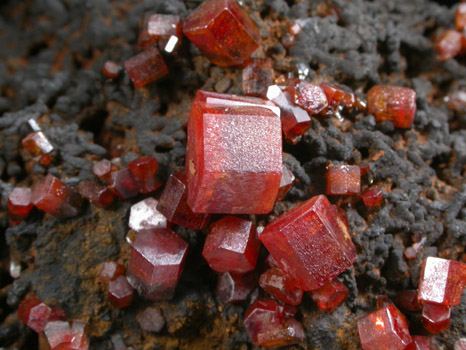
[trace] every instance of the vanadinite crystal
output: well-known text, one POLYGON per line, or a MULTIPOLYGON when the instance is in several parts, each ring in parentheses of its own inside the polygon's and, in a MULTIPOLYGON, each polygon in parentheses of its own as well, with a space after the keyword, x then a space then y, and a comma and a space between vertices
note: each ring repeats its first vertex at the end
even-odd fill
POLYGON ((102 72, 105 76, 109 78, 114 79, 118 77, 122 69, 122 67, 116 63, 112 61, 106 61, 104 65, 103 64, 102 72))
POLYGON ((127 199, 133 197, 137 195, 139 191, 139 185, 138 183, 129 169, 122 169, 111 173, 109 179, 108 184, 108 188, 116 195, 121 199, 127 199))
POLYGON ((109 160, 105 159, 103 159, 93 165, 93 172, 96 177, 103 181, 107 181, 109 178, 112 171, 115 170, 112 164, 109 160))
POLYGON ((98 279, 102 282, 107 283, 113 281, 120 276, 122 276, 125 272, 125 268, 120 264, 116 262, 112 261, 108 261, 101 264, 99 271, 98 279))
POLYGON ((31 198, 34 205, 41 210, 60 218, 64 218, 76 216, 79 212, 82 202, 82 198, 72 189, 57 178, 49 174, 33 187, 31 198))
POLYGON ((337 165, 329 164, 326 175, 327 183, 326 191, 327 195, 353 195, 361 193, 361 179, 360 170, 359 166, 343 165, 337 165))
POLYGON ((347 297, 349 293, 349 291, 347 287, 336 279, 335 279, 318 289, 313 291, 309 292, 310 296, 320 309, 326 311, 332 311, 343 303, 347 297))
POLYGON ((341 88, 331 84, 327 83, 322 83, 320 86, 326 95, 329 109, 328 113, 329 112, 335 111, 343 108, 347 109, 351 109, 355 106, 356 102, 356 97, 353 93, 346 91, 341 88))
POLYGON ((364 205, 368 208, 372 208, 377 207, 383 204, 383 193, 379 188, 375 187, 371 187, 367 189, 361 194, 361 195, 364 205))
POLYGON ((291 79, 286 86, 286 90, 291 96, 295 104, 306 110, 306 111, 312 115, 318 114, 325 109, 328 105, 327 98, 323 90, 320 86, 312 84, 304 80, 296 79, 291 79))
POLYGON ((211 225, 204 246, 202 254, 212 269, 218 272, 245 273, 254 270, 259 252, 260 244, 255 227, 252 222, 231 216, 227 216, 211 225))
POLYGON ((290 22, 288 26, 288 33, 294 36, 297 36, 301 34, 302 30, 302 28, 300 24, 296 22, 290 22))
POLYGON ((154 191, 161 186, 161 183, 156 180, 155 175, 158 169, 158 165, 157 161, 154 157, 144 156, 134 160, 127 165, 129 169, 133 175, 139 187, 139 192, 144 194, 149 193, 154 191))
POLYGON ((162 228, 167 228, 167 218, 157 210, 158 201, 153 198, 148 198, 131 206, 129 220, 129 227, 135 231, 139 231, 143 229, 162 228))
POLYGON ((88 180, 80 182, 77 189, 79 194, 90 201, 92 203, 100 207, 105 208, 112 204, 114 199, 114 195, 108 188, 97 183, 93 181, 88 180))
POLYGON ((461 90, 457 90, 452 93, 448 96, 447 105, 448 108, 458 113, 466 113, 466 91, 461 90))
POLYGON ((407 322, 403 314, 392 304, 389 305, 361 318, 357 323, 361 345, 363 350, 405 350, 406 348, 412 341, 409 331, 407 322))
POLYGON ((215 64, 222 66, 242 65, 259 46, 260 40, 260 32, 257 26, 244 9, 243 10, 236 0, 206 0, 186 18, 183 24, 183 33, 215 64))
POLYGON ((48 306, 39 300, 35 298, 29 298, 31 299, 26 299, 21 302, 18 308, 18 318, 25 324, 36 332, 38 333, 42 332, 49 321, 62 320, 67 319, 64 311, 58 308, 52 308, 48 306))
POLYGON ((136 318, 141 328, 142 329, 147 332, 152 332, 156 333, 160 332, 163 328, 165 324, 165 319, 160 308, 154 307, 149 307, 138 314, 136 318))
POLYGON ((269 85, 272 85, 273 81, 273 77, 272 60, 269 58, 260 59, 256 58, 252 58, 242 72, 242 88, 243 94, 247 95, 258 96, 264 96, 266 92, 269 85))
POLYGON ((451 310, 450 306, 438 304, 428 303, 424 302, 422 306, 422 324, 424 328, 433 334, 438 334, 442 332, 447 329, 450 325, 451 310))
POLYGON ((270 102, 251 97, 238 97, 233 95, 217 94, 199 90, 192 107, 188 125, 188 135, 186 161, 186 168, 188 179, 188 203, 194 212, 233 214, 266 214, 272 210, 278 191, 282 174, 282 148, 280 120, 270 102))
POLYGON ((400 307, 405 310, 416 312, 421 310, 421 305, 418 300, 417 297, 417 290, 402 290, 397 293, 395 301, 396 305, 400 307))
POLYGON ((461 3, 462 4, 459 4, 457 10, 456 8, 455 17, 455 27, 458 31, 462 31, 465 29, 466 25, 466 3, 461 3))
POLYGON ((284 165, 283 166, 283 171, 280 184, 279 191, 277 197, 277 201, 282 200, 288 193, 293 185, 295 181, 295 177, 293 173, 284 165))
POLYGON ((188 205, 187 200, 188 195, 186 174, 183 172, 178 172, 170 176, 167 182, 156 209, 166 217, 169 222, 195 230, 200 230, 207 226, 210 219, 210 214, 194 213, 188 205))
POLYGON ((272 300, 259 300, 251 304, 246 312, 244 319, 244 325, 253 344, 259 345, 268 348, 272 348, 299 343, 303 341, 305 337, 304 330, 302 324, 292 317, 296 311, 286 306, 280 305, 272 300))
POLYGON ((48 323, 44 329, 44 333, 51 350, 87 350, 89 347, 89 341, 85 333, 85 324, 81 322, 72 321, 71 324, 67 321, 54 321, 48 323))
POLYGON ((131 303, 134 295, 134 289, 129 283, 126 276, 121 275, 114 280, 109 282, 108 287, 108 298, 114 307, 120 309, 128 307, 131 303))
POLYGON ((143 24, 143 27, 138 40, 138 44, 142 49, 146 49, 155 44, 161 39, 166 40, 170 40, 172 36, 177 39, 177 43, 181 40, 182 28, 182 23, 180 17, 175 15, 159 14, 153 14, 146 17, 143 24))
POLYGON ((446 61, 454 57, 461 52, 463 43, 463 34, 457 31, 452 29, 448 29, 441 34, 435 41, 435 48, 437 52, 437 59, 442 62, 442 61, 446 61))
POLYGON ((139 232, 133 245, 128 270, 130 282, 142 294, 148 299, 153 300, 172 298, 179 278, 181 274, 187 253, 188 245, 184 240, 171 230, 167 229, 153 229, 151 230, 143 230, 139 232))
POLYGON ((140 88, 147 84, 157 80, 168 74, 168 69, 159 51, 156 47, 150 47, 150 48, 129 59, 124 62, 124 66, 129 76, 136 88, 140 88))
POLYGON ((434 350, 434 341, 432 337, 424 336, 412 336, 412 338, 413 342, 404 350, 434 350))
POLYGON ((46 166, 50 164, 52 160, 52 153, 54 150, 54 148, 50 141, 45 134, 41 131, 37 131, 26 136, 22 141, 22 145, 26 151, 30 153, 34 158, 37 161, 42 165, 46 166))
POLYGON ((284 303, 295 306, 301 304, 302 299, 303 295, 303 291, 295 287, 295 282, 285 273, 280 269, 275 267, 269 269, 261 275, 259 281, 259 285, 268 293, 274 297, 278 300, 284 303))
POLYGON ((236 274, 227 272, 222 274, 218 277, 216 290, 220 300, 223 303, 234 303, 238 302, 245 301, 249 295, 255 287, 257 283, 257 278, 254 273, 240 274, 236 274))
POLYGON ((8 196, 7 204, 8 212, 8 216, 10 223, 14 224, 18 224, 28 216, 33 207, 33 204, 31 200, 31 190, 28 188, 23 188, 15 187, 12 191, 8 196))
POLYGON ((433 257, 430 257, 426 259, 421 275, 418 291, 418 298, 421 303, 435 303, 450 306, 454 306, 460 304, 462 294, 466 284, 466 264, 460 262, 433 257))
POLYGON ((410 128, 412 125, 416 111, 416 95, 415 91, 409 88, 385 85, 376 85, 369 90, 367 97, 368 113, 374 115, 377 122, 391 121, 396 128, 410 128))
POLYGON ((356 251, 347 227, 343 219, 325 196, 318 195, 296 206, 267 225, 259 238, 282 270, 290 275, 296 282, 296 287, 303 290, 314 290, 320 288, 352 265, 356 257, 356 251))
POLYGON ((454 346, 454 350, 466 350, 466 338, 463 338, 456 341, 454 346))

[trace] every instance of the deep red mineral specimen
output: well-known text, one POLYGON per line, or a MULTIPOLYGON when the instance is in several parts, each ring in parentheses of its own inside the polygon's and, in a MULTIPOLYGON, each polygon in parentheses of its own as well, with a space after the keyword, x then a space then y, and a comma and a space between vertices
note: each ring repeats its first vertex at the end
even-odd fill
POLYGON ((71 324, 67 321, 54 321, 48 323, 44 330, 45 336, 50 346, 50 350, 87 350, 89 347, 89 341, 85 333, 85 324, 81 322, 72 321, 71 324))
POLYGON ((421 311, 421 305, 419 302, 417 298, 417 290, 402 290, 397 293, 395 301, 395 304, 405 310, 416 312, 421 311))
POLYGON ((367 189, 361 194, 361 197, 364 204, 367 208, 371 208, 378 207, 383 204, 383 191, 376 187, 371 187, 367 189))
POLYGON ((424 302, 422 306, 422 324, 424 328, 433 334, 438 334, 442 332, 447 329, 450 325, 451 310, 450 306, 438 304, 428 303, 424 302))
POLYGON ((392 304, 387 306, 361 318, 357 323, 361 345, 363 350, 405 350, 408 345, 412 343, 412 339, 410 335, 407 322, 403 314, 392 304))
POLYGON ((114 261, 109 261, 101 264, 98 277, 99 281, 106 283, 108 283, 123 275, 125 272, 125 268, 120 264, 114 261))
POLYGON ((316 290, 309 292, 310 295, 313 300, 321 310, 329 312, 332 311, 343 303, 346 299, 349 293, 349 291, 347 287, 336 279, 330 280, 330 282, 316 290))
POLYGON ((186 168, 188 180, 188 204, 194 212, 205 213, 244 214, 266 214, 272 210, 278 192, 282 171, 282 149, 280 120, 275 112, 277 107, 271 107, 270 102, 251 97, 238 98, 232 95, 198 92, 192 107, 188 125, 188 135, 186 161, 186 168))
POLYGON ((112 61, 106 61, 102 68, 102 73, 107 77, 111 79, 119 78, 117 77, 120 75, 122 68, 121 66, 116 63, 112 61))
POLYGON ((260 32, 257 26, 244 9, 243 10, 236 0, 206 0, 186 18, 183 24, 183 33, 215 64, 222 66, 242 65, 259 46, 260 40, 260 32))
POLYGON ((93 165, 93 171, 94 175, 104 182, 108 180, 112 171, 116 170, 110 161, 106 159, 103 159, 93 165))
POLYGON ((137 195, 139 191, 139 185, 135 178, 130 170, 126 168, 127 169, 118 170, 111 173, 109 177, 108 183, 108 187, 115 195, 121 199, 127 199, 133 197, 137 195))
POLYGON ((129 283, 126 276, 121 275, 114 280, 109 282, 108 287, 108 298, 112 305, 116 308, 120 309, 128 307, 131 303, 133 299, 134 293, 134 289, 129 283))
POLYGON ((454 346, 454 350, 466 350, 466 338, 463 338, 456 341, 454 346))
POLYGON ((352 265, 356 257, 356 251, 347 227, 342 218, 324 195, 318 195, 296 206, 267 225, 259 237, 281 269, 292 277, 296 282, 296 287, 303 290, 314 290, 320 288, 352 265))
POLYGON ((463 43, 463 35, 462 33, 452 29, 448 29, 441 34, 435 41, 435 48, 437 52, 437 59, 442 62, 450 59, 454 57, 461 52, 463 43))
POLYGON ((261 275, 259 281, 259 285, 268 293, 278 300, 284 303, 295 306, 301 304, 302 299, 303 295, 303 291, 295 287, 295 282, 285 273, 280 269, 275 267, 269 269, 261 275))
POLYGON ((105 208, 109 206, 113 203, 114 199, 114 195, 108 188, 90 180, 86 180, 79 183, 78 188, 78 193, 82 196, 87 199, 92 203, 100 207, 105 208))
POLYGON ((360 170, 359 166, 343 165, 337 165, 329 164, 326 175, 327 183, 326 191, 327 195, 353 195, 361 193, 361 179, 360 170))
POLYGON ((416 111, 416 95, 415 91, 409 88, 385 85, 376 85, 369 90, 367 97, 368 113, 374 115, 377 122, 391 121, 396 128, 410 128, 412 125, 416 111))
POLYGON ((149 197, 142 201, 135 204, 131 206, 129 220, 129 227, 135 231, 139 231, 143 229, 162 228, 167 228, 167 218, 163 215, 157 210, 158 201, 153 198, 149 197))
POLYGON ((295 320, 292 316, 295 311, 290 314, 291 309, 285 306, 279 304, 272 300, 259 300, 251 304, 246 312, 244 319, 244 325, 253 344, 263 346, 267 348, 272 348, 299 343, 304 340, 305 336, 302 324, 295 320))
POLYGON ((205 242, 202 254, 212 269, 218 272, 227 272, 243 274, 250 271, 254 270, 258 257, 260 245, 255 227, 252 222, 231 216, 227 216, 216 222, 210 225, 209 232, 205 242))
POLYGON ((277 201, 279 201, 283 199, 288 193, 293 185, 295 181, 295 177, 293 173, 284 165, 283 166, 283 171, 280 184, 279 191, 277 197, 277 201))
POLYGON ((255 287, 257 283, 257 278, 254 273, 240 274, 235 274, 227 272, 219 275, 217 282, 217 293, 221 302, 225 304, 228 303, 235 303, 247 300, 247 298, 252 291, 255 287))
POLYGON ((327 114, 340 109, 352 109, 356 104, 356 97, 354 94, 332 84, 328 83, 322 83, 320 86, 323 90, 327 98, 328 104, 328 110, 322 111, 327 114))
POLYGON ((158 165, 157 160, 153 157, 147 156, 143 156, 131 161, 128 165, 129 170, 130 170, 139 186, 139 192, 145 194, 149 193, 154 191, 161 186, 161 183, 154 177, 158 169, 158 165))
POLYGON ((188 244, 174 232, 168 229, 153 229, 149 230, 143 230, 139 232, 133 245, 128 270, 130 283, 142 294, 149 300, 169 299, 173 296, 177 283, 182 271, 185 259, 187 254, 188 244))
POLYGON ((136 318, 142 330, 148 332, 152 332, 157 333, 161 331, 165 325, 165 319, 160 308, 156 307, 149 307, 138 314, 136 318))
POLYGON ((51 142, 45 134, 41 131, 37 131, 30 134, 25 137, 22 141, 22 145, 24 149, 34 157, 34 160, 45 166, 49 165, 52 161, 54 148, 51 142))
POLYGON ((25 188, 15 187, 12 191, 8 196, 7 205, 8 212, 8 216, 9 220, 12 225, 17 225, 26 218, 29 214, 33 207, 33 204, 31 200, 31 191, 29 188, 25 188))
POLYGON ((76 216, 79 212, 82 202, 82 198, 72 189, 57 178, 49 174, 33 187, 31 198, 34 205, 41 210, 60 218, 66 218, 76 216))
POLYGON ((462 4, 459 4, 457 10, 456 8, 455 17, 455 27, 458 31, 462 31, 465 29, 466 25, 466 3, 461 3, 462 4))
POLYGON ((452 93, 448 96, 447 107, 452 110, 458 113, 466 113, 466 91, 461 90, 457 90, 452 93))
POLYGON ((176 40, 175 45, 178 44, 182 36, 182 23, 180 17, 175 15, 159 14, 153 14, 145 18, 138 41, 138 45, 143 49, 148 49, 149 47, 154 45, 162 39, 163 41, 176 40))
POLYGON ((291 96, 295 104, 306 110, 309 114, 314 115, 318 114, 324 110, 328 105, 327 98, 323 90, 320 86, 311 84, 307 81, 298 79, 291 79, 287 85, 286 90, 291 96))
POLYGON ((124 66, 131 80, 137 89, 147 84, 158 80, 168 74, 168 69, 159 51, 156 47, 150 47, 150 48, 129 59, 124 62, 124 66))
POLYGON ((302 32, 302 28, 300 24, 296 22, 290 22, 288 26, 288 33, 294 36, 298 36, 302 32))
POLYGON ((186 174, 183 172, 178 172, 170 176, 167 182, 156 209, 166 217, 169 222, 195 230, 200 230, 206 227, 210 219, 210 214, 194 213, 188 205, 187 200, 188 195, 186 174))
POLYGON ((269 58, 260 59, 256 58, 252 58, 243 70, 242 73, 242 88, 243 94, 247 95, 256 96, 265 96, 268 86, 272 85, 273 81, 273 77, 272 60, 269 58))
POLYGON ((412 338, 413 342, 405 349, 408 350, 432 350, 436 349, 434 346, 434 341, 432 337, 424 336, 412 336, 412 338))
POLYGON ((433 257, 428 257, 425 262, 421 275, 418 291, 418 300, 423 303, 435 303, 450 306, 454 306, 460 304, 462 294, 466 284, 466 264, 460 262, 433 257))
POLYGON ((296 41, 296 37, 288 33, 282 36, 281 41, 281 42, 283 46, 284 47, 288 49, 293 47, 295 45, 296 41))
POLYGON ((62 320, 66 319, 64 312, 58 308, 53 308, 53 309, 42 302, 38 299, 34 298, 30 298, 22 301, 19 306, 17 311, 18 317, 21 321, 36 332, 39 333, 43 331, 45 327, 48 322, 58 320, 62 320))

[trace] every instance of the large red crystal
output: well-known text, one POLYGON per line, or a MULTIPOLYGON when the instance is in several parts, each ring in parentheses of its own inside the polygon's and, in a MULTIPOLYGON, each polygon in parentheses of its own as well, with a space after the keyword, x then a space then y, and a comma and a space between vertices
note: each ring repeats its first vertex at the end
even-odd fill
POLYGON ((105 208, 109 206, 113 203, 114 199, 114 195, 108 188, 90 180, 86 180, 79 183, 78 188, 78 193, 82 196, 87 199, 92 203, 100 207, 105 208))
POLYGON ((54 321, 48 323, 44 330, 44 333, 51 350, 87 350, 89 347, 89 341, 85 333, 85 324, 81 322, 73 321, 70 323, 66 321, 54 321))
POLYGON ((106 283, 113 281, 120 276, 122 276, 125 272, 125 268, 120 264, 114 261, 109 261, 101 264, 98 277, 99 281, 106 283))
POLYGON ((234 95, 216 94, 205 92, 199 92, 192 106, 188 127, 188 136, 186 162, 188 181, 188 203, 194 212, 233 214, 266 214, 272 210, 278 192, 282 171, 282 149, 280 120, 270 102, 250 97, 238 98, 234 95))
POLYGON ((227 272, 222 274, 218 277, 216 290, 220 300, 223 304, 230 303, 235 303, 247 300, 247 298, 252 291, 255 287, 257 283, 257 278, 255 273, 239 274, 235 274, 227 272))
POLYGON ((403 314, 392 304, 387 306, 361 318, 357 323, 361 345, 363 350, 405 350, 406 348, 412 341, 409 331, 407 322, 403 314))
POLYGON ((50 164, 52 160, 52 152, 54 151, 54 147, 46 135, 41 131, 36 131, 26 136, 22 141, 22 145, 25 150, 33 156, 35 161, 37 161, 42 165, 46 166, 50 164))
POLYGON ((204 246, 202 254, 212 269, 218 272, 245 273, 254 270, 258 257, 260 245, 255 227, 252 222, 231 216, 227 216, 211 225, 204 246))
POLYGON ((59 218, 64 218, 76 216, 79 212, 82 202, 82 198, 72 189, 57 178, 49 174, 34 186, 31 197, 33 204, 42 211, 49 213, 59 218))
POLYGON ((150 230, 143 230, 139 232, 133 245, 128 270, 130 282, 134 286, 148 299, 154 300, 161 299, 170 299, 173 295, 178 281, 181 274, 187 253, 188 245, 184 240, 171 230, 167 229, 152 229, 150 230))
POLYGON ((236 0, 206 0, 186 18, 183 24, 183 33, 215 64, 222 66, 242 65, 259 46, 260 40, 260 33, 257 26, 244 9, 243 10, 236 0))
POLYGON ((269 348, 295 344, 303 341, 305 337, 304 330, 301 323, 297 321, 290 314, 291 309, 285 306, 279 304, 272 300, 259 300, 251 304, 246 312, 244 319, 244 325, 253 344, 269 348))
POLYGON ((433 334, 438 334, 449 328, 450 324, 451 309, 450 306, 438 304, 428 303, 424 302, 422 306, 422 323, 424 328, 433 334))
POLYGON ((256 96, 265 96, 268 86, 272 85, 273 81, 273 77, 272 60, 269 58, 261 59, 255 58, 250 60, 246 67, 242 70, 242 88, 243 94, 247 95, 256 96))
POLYGON ((448 29, 441 34, 435 41, 435 48, 437 52, 437 59, 442 62, 450 59, 454 57, 461 52, 463 43, 463 35, 462 33, 452 29, 448 29))
POLYGON ((303 295, 303 291, 295 287, 295 282, 285 273, 280 269, 275 267, 269 269, 261 275, 259 281, 259 285, 268 293, 278 300, 284 303, 295 306, 301 304, 302 299, 303 295))
POLYGON ((187 200, 188 195, 186 174, 183 172, 178 172, 170 176, 167 182, 156 209, 166 217, 169 222, 195 230, 200 230, 206 227, 210 219, 210 214, 194 213, 188 205, 187 200))
POLYGON ((129 169, 133 175, 139 187, 139 192, 144 194, 149 193, 154 191, 161 186, 161 183, 154 177, 158 169, 158 165, 157 161, 154 157, 144 156, 136 159, 129 163, 128 166, 129 169))
POLYGON ((320 309, 328 312, 332 311, 343 303, 347 297, 349 293, 349 291, 347 287, 336 279, 335 279, 318 289, 313 291, 309 292, 310 296, 320 309))
POLYGON ((416 95, 415 91, 409 88, 385 85, 376 85, 369 90, 367 97, 368 113, 374 115, 377 122, 391 121, 396 128, 410 128, 412 125, 416 111, 416 95))
POLYGON ((124 66, 129 76, 136 88, 140 88, 147 84, 158 80, 168 74, 168 69, 159 51, 156 47, 150 47, 150 48, 129 59, 124 62, 124 66))
POLYGON ((296 206, 267 225, 259 237, 281 269, 292 277, 296 282, 296 287, 303 290, 313 290, 323 286, 352 265, 356 257, 356 251, 347 227, 342 218, 324 195, 318 195, 296 206))
POLYGON ((360 170, 359 166, 343 165, 337 165, 329 164, 326 175, 327 182, 326 195, 353 195, 361 193, 361 179, 360 170))
POLYGON ((115 195, 121 199, 127 199, 133 197, 137 195, 139 191, 139 185, 132 173, 129 169, 124 169, 115 171, 110 174, 108 182, 108 187, 115 195))
POLYGON ((131 206, 129 220, 129 227, 135 231, 139 231, 143 229, 162 228, 167 228, 167 218, 157 210, 158 201, 153 198, 149 197, 142 201, 135 204, 131 206))
POLYGON ((8 216, 10 223, 15 225, 18 224, 26 218, 29 214, 33 207, 33 204, 31 200, 31 190, 28 188, 23 188, 15 187, 12 191, 8 196, 7 205, 8 212, 8 216))
POLYGON ((120 309, 128 307, 131 303, 134 295, 134 289, 129 283, 126 277, 121 275, 112 281, 109 282, 108 287, 108 298, 114 307, 120 309))
POLYGON ((464 288, 466 284, 466 264, 456 261, 432 257, 428 257, 425 262, 421 275, 418 291, 418 300, 423 303, 435 303, 450 306, 459 305, 464 288))

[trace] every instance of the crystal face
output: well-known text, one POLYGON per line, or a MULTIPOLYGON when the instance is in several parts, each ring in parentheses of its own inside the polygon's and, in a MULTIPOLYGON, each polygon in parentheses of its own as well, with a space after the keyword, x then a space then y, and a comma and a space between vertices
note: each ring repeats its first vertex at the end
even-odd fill
POLYGON ((111 205, 114 200, 114 196, 112 192, 106 187, 99 184, 93 181, 87 180, 89 181, 84 181, 80 182, 77 189, 79 194, 90 201, 92 203, 100 207, 105 208, 111 205))
POLYGON ((128 164, 128 167, 135 179, 138 184, 140 193, 146 194, 154 191, 161 186, 161 183, 156 180, 155 175, 158 169, 158 165, 157 161, 154 157, 144 156, 134 160, 128 164))
POLYGON ((353 93, 346 91, 341 88, 331 84, 327 83, 322 83, 320 86, 324 92, 327 98, 328 104, 328 109, 321 112, 324 114, 329 114, 333 113, 342 109, 351 109, 356 106, 357 98, 353 93))
POLYGON ((106 283, 113 281, 117 278, 125 273, 125 268, 120 264, 116 262, 112 261, 108 261, 101 264, 98 277, 99 281, 106 283))
POLYGON ((240 274, 236 274, 227 272, 222 274, 218 277, 216 290, 219 298, 221 302, 225 304, 230 303, 235 303, 245 301, 248 297, 255 287, 257 283, 257 279, 255 273, 240 274))
POLYGON ((367 97, 368 113, 374 115, 377 122, 391 121, 396 128, 410 128, 412 125, 416 111, 416 95, 415 91, 409 88, 385 85, 376 85, 369 90, 367 97))
POLYGON ((318 289, 313 291, 309 292, 310 295, 313 300, 321 310, 330 312, 342 304, 346 299, 349 293, 347 287, 337 280, 335 279, 318 289))
POLYGON ((33 207, 33 204, 31 200, 31 191, 29 188, 25 188, 15 187, 8 196, 7 202, 8 216, 10 223, 15 225, 18 224, 26 218, 29 214, 33 207))
POLYGON ((52 153, 54 150, 54 148, 47 136, 41 131, 36 131, 26 136, 22 141, 22 145, 25 150, 33 156, 35 161, 38 161, 41 165, 46 166, 50 164, 52 160, 52 153))
POLYGON ((158 204, 157 200, 149 197, 144 200, 137 203, 131 206, 129 220, 129 227, 135 231, 139 231, 143 229, 162 228, 167 228, 167 218, 156 209, 158 204))
POLYGON ((134 289, 129 283, 126 276, 121 275, 114 280, 109 282, 108 287, 108 298, 112 305, 116 308, 120 309, 128 307, 131 303, 133 299, 134 293, 134 289))
POLYGON ((112 171, 115 170, 112 164, 109 160, 105 159, 102 160, 94 164, 92 170, 94 175, 104 182, 108 180, 112 171))
POLYGON ((112 61, 106 61, 102 68, 102 73, 108 78, 113 79, 118 78, 122 70, 122 67, 116 63, 112 61))
POLYGON ((233 95, 217 94, 199 91, 192 106, 188 126, 186 165, 188 180, 188 204, 194 212, 233 214, 266 214, 272 210, 278 192, 282 171, 282 150, 280 120, 270 102, 250 97, 237 98, 233 95))
POLYGON ((280 183, 279 191, 277 197, 277 201, 279 201, 285 198, 288 193, 293 185, 295 181, 295 177, 293 173, 284 165, 283 166, 283 171, 280 183))
POLYGON ((274 267, 276 268, 271 268, 264 272, 260 277, 259 281, 259 285, 268 293, 274 297, 278 300, 284 303, 295 306, 301 304, 302 299, 303 295, 303 291, 295 287, 295 282, 285 273, 281 269, 274 267))
POLYGON ((129 169, 124 169, 115 171, 110 174, 108 182, 108 187, 115 195, 121 199, 127 199, 133 197, 137 195, 139 191, 139 187, 138 183, 129 169))
POLYGON ((371 208, 378 207, 383 204, 383 193, 379 188, 375 187, 371 187, 367 189, 361 194, 361 197, 364 204, 367 208, 371 208))
POLYGON ((23 323, 36 332, 39 333, 43 331, 48 322, 58 320, 62 320, 67 319, 62 309, 56 308, 52 309, 44 303, 38 299, 34 298, 30 298, 22 301, 19 305, 17 313, 18 317, 23 323))
POLYGON ((466 264, 455 261, 432 257, 428 257, 425 262, 421 275, 418 291, 418 300, 423 303, 435 303, 450 306, 460 305, 461 297, 466 284, 466 264))
POLYGON ((142 330, 148 332, 152 332, 157 333, 161 331, 165 325, 165 319, 160 308, 154 307, 149 307, 138 314, 136 318, 142 330))
POLYGON ((268 86, 273 84, 273 77, 272 60, 269 58, 262 59, 252 58, 243 70, 242 73, 242 88, 243 94, 247 95, 256 96, 265 96, 268 86))
POLYGON ((450 306, 438 304, 428 303, 424 302, 422 306, 422 324, 424 328, 433 334, 438 334, 449 328, 450 324, 450 320, 451 312, 450 306))
POLYGON ((64 321, 54 321, 48 323, 44 330, 44 334, 46 338, 51 350, 87 350, 89 347, 89 341, 85 333, 85 324, 81 322, 75 321, 70 322, 64 321))
POLYGON ((326 193, 328 195, 353 195, 361 193, 361 179, 360 170, 359 166, 343 165, 337 165, 329 164, 326 175, 327 182, 326 193))
POLYGON ((210 214, 194 213, 188 205, 187 200, 188 195, 186 174, 183 172, 178 172, 170 176, 166 184, 157 206, 157 210, 166 217, 169 222, 195 230, 200 230, 206 227, 210 219, 210 214))
POLYGON ((296 287, 303 290, 313 290, 323 286, 352 265, 356 257, 356 251, 347 227, 344 221, 325 196, 318 195, 296 206, 267 225, 259 238, 282 270, 290 275, 296 282, 296 287))
POLYGON ((402 308, 402 309, 410 311, 415 312, 421 311, 421 305, 418 301, 417 296, 417 290, 402 290, 397 293, 395 301, 396 305, 402 308))
POLYGON ((181 40, 182 32, 182 23, 179 16, 163 14, 152 14, 144 19, 142 30, 139 37, 138 42, 139 47, 143 49, 147 49, 151 46, 156 45, 161 40, 170 40, 171 36, 181 40))
POLYGON ((363 350, 405 350, 406 348, 412 341, 409 331, 407 322, 403 314, 392 304, 389 305, 361 318, 357 323, 361 345, 363 350))
POLYGON ((150 48, 129 59, 124 62, 124 66, 131 80, 136 88, 140 88, 147 84, 158 80, 168 74, 168 69, 159 51, 156 47, 150 47, 150 48))
POLYGON ((218 272, 227 272, 243 274, 250 271, 254 270, 259 253, 260 243, 258 239, 256 230, 252 222, 231 216, 227 216, 216 222, 211 224, 207 238, 206 238, 202 254, 212 269, 218 272))
POLYGON ((466 350, 466 338, 463 338, 456 341, 454 346, 454 350, 466 350))
POLYGON ((436 349, 434 342, 432 338, 433 337, 423 336, 412 336, 413 341, 410 346, 407 347, 406 350, 432 350, 436 349))
POLYGON ((171 230, 167 229, 153 229, 149 230, 143 230, 139 232, 133 244, 128 270, 131 284, 137 288, 139 292, 147 298, 152 300, 165 299, 169 299, 173 296, 175 288, 181 274, 187 253, 188 245, 184 240, 171 230))
POLYGON ((456 30, 461 31, 465 30, 466 24, 466 4, 464 3, 460 3, 457 8, 455 12, 455 26, 456 30))
POLYGON ((437 60, 441 62, 446 61, 454 57, 462 51, 463 34, 462 33, 452 29, 448 29, 442 33, 435 41, 435 48, 437 52, 437 60))
POLYGON ((314 115, 318 114, 324 110, 328 105, 328 101, 326 96, 323 90, 320 86, 312 84, 304 80, 292 79, 287 85, 286 91, 289 92, 295 104, 300 107, 306 110, 309 114, 314 115))
POLYGON ((221 66, 242 65, 259 46, 260 42, 260 32, 257 26, 244 9, 243 10, 236 0, 206 0, 187 17, 183 23, 183 32, 206 56, 210 60, 215 64, 221 66))

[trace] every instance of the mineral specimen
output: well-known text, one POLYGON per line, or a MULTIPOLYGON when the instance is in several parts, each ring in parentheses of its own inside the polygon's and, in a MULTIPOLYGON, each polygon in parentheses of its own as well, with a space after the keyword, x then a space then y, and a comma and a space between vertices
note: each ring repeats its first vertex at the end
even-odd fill
POLYGON ((293 280, 285 273, 280 269, 275 267, 267 270, 261 275, 259 281, 259 285, 268 293, 278 300, 284 303, 295 306, 301 304, 302 299, 303 295, 303 291, 296 288, 293 280))
POLYGON ((149 197, 144 200, 137 203, 131 206, 129 220, 129 227, 135 231, 139 231, 143 229, 162 228, 168 228, 167 218, 163 215, 157 210, 158 201, 156 199, 149 197))
POLYGON ((347 297, 349 293, 349 291, 347 287, 336 279, 333 279, 328 283, 318 289, 308 292, 313 300, 321 310, 329 312, 332 311, 343 303, 347 297))
POLYGON ((12 225, 17 225, 26 218, 27 218, 33 207, 33 204, 31 200, 31 191, 29 188, 25 188, 15 187, 8 196, 7 202, 8 216, 9 220, 12 225))
POLYGON ((131 80, 136 88, 140 88, 147 84, 158 80, 168 74, 168 69, 159 51, 156 47, 150 47, 150 48, 129 59, 124 62, 124 66, 131 80))
POLYGON ((337 165, 329 164, 326 175, 327 182, 326 193, 328 195, 355 195, 360 193, 361 189, 361 181, 360 170, 359 166, 343 165, 337 165))
POLYGON ((247 300, 248 297, 255 287, 257 283, 257 278, 254 273, 240 274, 236 274, 227 272, 222 274, 218 277, 216 290, 218 295, 221 302, 225 304, 230 303, 235 303, 247 300))
POLYGON ((131 303, 133 299, 134 293, 134 289, 129 283, 126 276, 121 275, 114 280, 109 282, 108 287, 108 298, 112 305, 116 308, 120 309, 128 307, 131 303))

